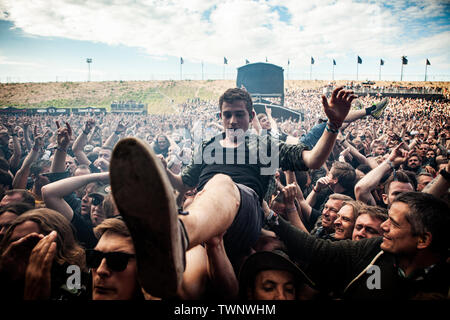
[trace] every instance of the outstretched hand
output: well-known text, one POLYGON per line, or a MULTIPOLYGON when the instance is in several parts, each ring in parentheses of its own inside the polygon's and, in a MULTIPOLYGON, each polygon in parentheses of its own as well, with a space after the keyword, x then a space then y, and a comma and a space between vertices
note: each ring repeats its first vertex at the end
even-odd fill
POLYGON ((334 125, 336 128, 340 128, 343 122, 348 114, 349 113, 352 101, 358 96, 354 95, 352 90, 344 90, 342 86, 335 89, 332 94, 329 101, 323 94, 322 98, 322 102, 324 109, 324 111, 328 118, 330 123, 334 125))

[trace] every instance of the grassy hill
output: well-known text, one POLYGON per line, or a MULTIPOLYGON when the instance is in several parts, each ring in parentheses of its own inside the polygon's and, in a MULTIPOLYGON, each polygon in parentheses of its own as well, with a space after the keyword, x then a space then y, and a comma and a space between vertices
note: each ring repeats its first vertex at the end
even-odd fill
MULTIPOLYGON (((183 81, 121 81, 99 82, 63 82, 41 83, 20 83, 0 84, 0 107, 40 108, 49 106, 71 108, 92 106, 109 108, 112 101, 125 101, 132 100, 148 104, 148 113, 171 113, 175 106, 186 101, 191 98, 197 97, 204 100, 218 100, 219 96, 227 89, 236 85, 235 80, 215 80, 197 81, 185 80, 183 81)), ((284 88, 321 88, 329 81, 286 80, 284 88)), ((425 86, 450 88, 450 82, 395 82, 396 85, 409 86, 425 86)), ((393 82, 382 82, 376 82, 377 85, 384 86, 392 84, 393 82)), ((344 85, 348 81, 337 81, 337 85, 344 85)))

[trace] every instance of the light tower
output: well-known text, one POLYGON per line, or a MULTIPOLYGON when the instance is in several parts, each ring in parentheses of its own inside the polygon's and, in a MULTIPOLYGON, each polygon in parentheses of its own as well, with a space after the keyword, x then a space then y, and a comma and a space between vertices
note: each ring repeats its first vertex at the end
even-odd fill
POLYGON ((90 65, 92 62, 92 58, 87 58, 86 61, 88 64, 88 82, 90 82, 90 65))

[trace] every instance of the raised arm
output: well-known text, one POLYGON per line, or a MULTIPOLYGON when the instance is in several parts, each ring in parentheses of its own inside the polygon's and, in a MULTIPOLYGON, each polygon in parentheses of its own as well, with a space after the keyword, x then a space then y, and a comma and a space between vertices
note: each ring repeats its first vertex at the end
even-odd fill
POLYGON ((15 129, 15 125, 12 119, 11 119, 6 123, 4 125, 8 131, 9 136, 11 136, 13 141, 13 153, 9 160, 9 164, 11 169, 16 168, 18 168, 21 156, 22 155, 20 143, 15 129))
POLYGON ((371 193, 377 186, 380 182, 384 175, 394 168, 398 166, 406 160, 407 155, 407 151, 403 149, 404 143, 402 142, 394 148, 388 158, 384 161, 377 167, 366 174, 355 186, 355 195, 356 199, 370 205, 376 205, 375 199, 373 197, 371 193))
POLYGON ((312 150, 305 150, 302 154, 303 160, 307 167, 312 169, 316 169, 320 168, 330 155, 338 133, 340 128, 350 109, 352 101, 357 97, 349 90, 343 90, 343 87, 339 87, 334 90, 330 100, 328 101, 325 96, 322 96, 322 102, 325 113, 328 118, 326 129, 317 143, 312 150))
POLYGON ((57 146, 53 160, 51 166, 50 172, 54 173, 59 172, 64 172, 66 168, 65 163, 67 152, 68 147, 71 139, 72 131, 70 126, 66 121, 66 127, 64 128, 60 127, 59 121, 56 121, 57 130, 56 135, 57 133, 57 146))
POLYGON ((126 130, 126 125, 119 121, 115 129, 105 142, 102 146, 108 148, 112 149, 119 139, 120 135, 126 130))
POLYGON ((60 213, 71 222, 74 214, 72 209, 64 199, 64 197, 70 194, 76 190, 92 182, 100 181, 105 183, 109 181, 109 172, 104 172, 102 173, 96 173, 79 176, 71 177, 53 182, 42 187, 42 194, 46 207, 57 211, 60 213))
POLYGON ((422 192, 431 194, 439 198, 440 198, 447 193, 450 187, 450 162, 447 163, 447 167, 446 169, 442 169, 438 175, 422 190, 422 192))
POLYGON ((302 191, 296 180, 295 173, 291 171, 285 171, 286 179, 287 184, 295 183, 295 185, 297 189, 296 198, 297 202, 299 205, 303 222, 308 221, 309 221, 311 215, 312 209, 312 208, 309 204, 305 199, 302 191))
POLYGON ((95 124, 95 121, 92 119, 90 119, 86 121, 85 126, 80 134, 75 141, 72 147, 72 150, 76 158, 77 158, 78 164, 82 164, 89 165, 91 164, 91 162, 87 157, 84 151, 84 148, 87 143, 88 139, 88 135, 91 131, 95 124))
POLYGON ((252 119, 252 123, 253 127, 258 135, 260 135, 262 130, 261 124, 260 123, 257 117, 255 115, 252 119))
POLYGON ((43 135, 37 135, 37 127, 35 127, 34 143, 32 148, 30 152, 26 157, 23 162, 21 168, 17 172, 13 180, 13 189, 26 189, 27 181, 28 177, 30 173, 30 168, 33 162, 37 160, 41 152, 43 145, 43 135))

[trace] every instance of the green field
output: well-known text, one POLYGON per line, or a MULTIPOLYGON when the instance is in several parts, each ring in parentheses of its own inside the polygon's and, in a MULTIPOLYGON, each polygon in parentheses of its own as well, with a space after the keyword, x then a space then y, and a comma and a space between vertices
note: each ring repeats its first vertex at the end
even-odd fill
MULTIPOLYGON (((44 108, 52 106, 59 108, 100 107, 109 109, 112 101, 127 101, 131 100, 148 104, 148 114, 173 113, 179 105, 193 98, 217 101, 220 95, 228 88, 237 86, 234 80, 217 80, 195 81, 185 80, 183 81, 120 81, 98 82, 62 82, 40 83, 0 83, 0 108, 10 107, 25 108, 44 108)), ((320 88, 328 83, 325 81, 312 81, 290 80, 285 82, 285 88, 320 88)), ((403 86, 429 86, 450 88, 450 82, 403 83, 397 82, 403 86)), ((376 85, 388 85, 393 82, 380 82, 376 85)), ((338 85, 345 84, 347 81, 339 81, 338 85)))

